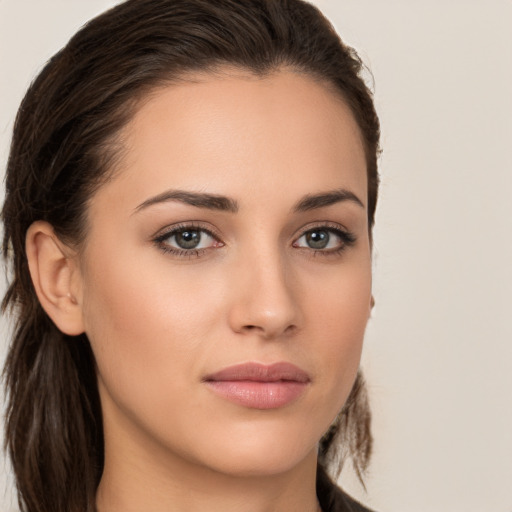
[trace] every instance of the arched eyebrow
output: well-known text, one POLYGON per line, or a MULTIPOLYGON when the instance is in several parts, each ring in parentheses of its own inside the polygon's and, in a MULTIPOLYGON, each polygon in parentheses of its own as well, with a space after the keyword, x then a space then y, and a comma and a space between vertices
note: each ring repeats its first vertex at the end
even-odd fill
MULTIPOLYGON (((239 203, 235 199, 220 195, 207 193, 194 192, 182 190, 169 190, 146 200, 137 206, 134 213, 153 205, 170 201, 178 201, 195 207, 232 213, 237 213, 239 210, 239 203)), ((348 201, 356 204, 364 208, 363 202, 351 191, 342 188, 315 194, 307 194, 296 203, 292 208, 292 213, 298 213, 329 206, 341 202, 348 201)))
POLYGON ((365 209, 365 207, 362 201, 352 192, 345 189, 342 188, 334 190, 315 194, 308 194, 298 201, 291 211, 296 212, 303 212, 328 206, 341 202, 348 201, 356 204, 365 209))
POLYGON ((181 190, 169 190, 158 195, 148 199, 135 208, 135 212, 139 211, 155 204, 171 201, 176 201, 200 208, 237 213, 239 209, 238 201, 221 195, 205 193, 201 193, 181 190))

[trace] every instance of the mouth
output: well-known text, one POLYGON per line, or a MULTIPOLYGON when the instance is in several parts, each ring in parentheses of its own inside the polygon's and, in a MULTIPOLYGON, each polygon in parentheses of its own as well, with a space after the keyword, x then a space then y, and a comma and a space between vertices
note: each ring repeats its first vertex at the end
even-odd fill
POLYGON ((238 405, 255 409, 275 409, 287 406, 299 398, 306 390, 310 381, 309 375, 297 366, 286 362, 280 362, 269 365, 250 362, 228 367, 207 376, 203 380, 204 384, 212 391, 219 396, 238 405))

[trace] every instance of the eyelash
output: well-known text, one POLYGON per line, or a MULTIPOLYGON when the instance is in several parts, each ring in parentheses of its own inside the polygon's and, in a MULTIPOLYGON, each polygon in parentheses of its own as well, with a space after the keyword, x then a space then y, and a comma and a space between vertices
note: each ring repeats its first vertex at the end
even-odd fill
MULTIPOLYGON (((339 225, 330 223, 323 223, 304 230, 292 245, 298 249, 303 249, 310 252, 312 257, 320 256, 325 257, 335 257, 339 255, 349 247, 353 246, 357 240, 354 234, 346 230, 342 229, 339 225), (298 247, 294 244, 307 234, 317 231, 325 231, 338 237, 341 241, 340 247, 333 249, 316 249, 305 247, 298 247)), ((196 249, 180 249, 169 245, 165 241, 181 232, 187 231, 202 232, 213 238, 216 242, 222 244, 217 247, 225 246, 220 240, 220 237, 211 230, 199 224, 192 222, 175 225, 167 231, 155 237, 153 240, 157 247, 165 253, 180 258, 190 258, 200 257, 205 253, 215 247, 211 247, 196 249)))

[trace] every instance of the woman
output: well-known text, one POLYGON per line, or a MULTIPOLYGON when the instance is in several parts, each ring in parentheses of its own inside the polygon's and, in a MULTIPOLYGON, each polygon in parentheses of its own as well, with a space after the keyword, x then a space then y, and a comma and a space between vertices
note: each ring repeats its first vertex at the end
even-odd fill
POLYGON ((371 448, 368 405, 358 368, 365 327, 371 308, 371 237, 378 187, 377 162, 379 127, 370 94, 359 74, 362 65, 315 7, 299 0, 128 0, 88 23, 46 66, 27 92, 16 121, 6 180, 7 193, 3 211, 5 257, 13 263, 13 277, 2 306, 15 310, 16 325, 5 369, 8 398, 6 437, 23 511, 208 511, 355 511, 364 509, 334 485, 325 472, 330 468, 335 476, 348 455, 360 476, 367 465, 371 448))

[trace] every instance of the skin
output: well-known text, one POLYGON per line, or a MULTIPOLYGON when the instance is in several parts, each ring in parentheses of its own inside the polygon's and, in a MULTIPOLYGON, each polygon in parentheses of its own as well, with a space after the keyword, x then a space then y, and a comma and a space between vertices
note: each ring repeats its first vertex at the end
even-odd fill
POLYGON ((33 224, 26 238, 33 280, 43 305, 63 332, 88 334, 97 363, 99 388, 104 417, 106 459, 97 499, 99 511, 233 511, 256 512, 317 510, 315 483, 317 443, 347 399, 359 365, 364 332, 371 308, 371 257, 366 208, 366 164, 359 129, 348 107, 331 89, 307 76, 284 69, 262 79, 234 69, 212 75, 196 74, 193 81, 168 86, 152 92, 120 135, 124 151, 114 178, 95 193, 88 208, 89 231, 85 249, 77 256, 59 242, 45 223, 33 224), (282 361, 291 362, 307 372, 311 379, 304 393, 295 401, 278 409, 262 410, 237 405, 213 393, 201 379, 230 365, 252 361, 267 364, 282 361), (218 211, 171 200, 138 207, 161 193, 175 189, 228 196, 239 204, 238 212, 218 211), (214 238, 202 233, 201 252, 178 256, 163 249, 179 248, 176 236, 156 243, 155 238, 176 225, 190 224, 214 232, 214 238), (292 207, 305 196, 343 188, 361 201, 347 200, 297 213, 292 207), (312 249, 304 232, 329 233, 328 247, 312 249), (350 232, 355 240, 346 244, 331 228, 350 232))

